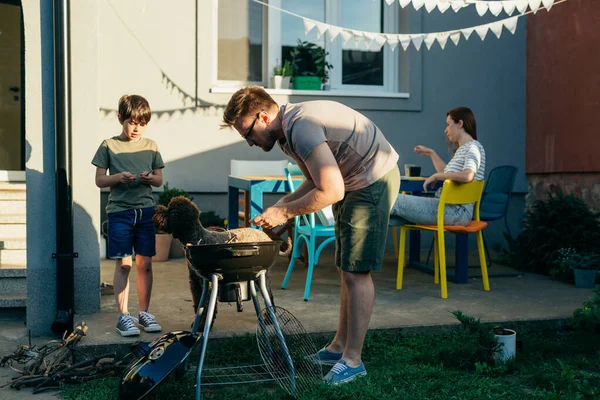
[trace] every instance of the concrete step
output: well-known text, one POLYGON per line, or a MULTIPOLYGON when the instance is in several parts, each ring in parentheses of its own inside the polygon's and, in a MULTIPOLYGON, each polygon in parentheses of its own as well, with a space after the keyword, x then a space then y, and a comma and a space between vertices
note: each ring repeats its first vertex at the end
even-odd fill
POLYGON ((26 248, 26 239, 24 238, 3 238, 5 239, 0 238, 0 250, 25 250, 26 248))
POLYGON ((20 268, 5 268, 5 264, 2 264, 3 268, 0 268, 0 308, 26 307, 26 301, 27 285, 26 278, 27 272, 24 266, 20 268))
POLYGON ((26 223, 0 223, 0 238, 13 238, 26 239, 26 223))
POLYGON ((19 264, 26 264, 27 260, 27 251, 24 249, 2 249, 0 252, 0 263, 19 264))
POLYGON ((0 308, 21 308, 26 307, 26 294, 15 294, 13 295, 0 295, 0 308))
POLYGON ((24 214, 0 214, 0 224, 26 224, 26 215, 24 214))
POLYGON ((15 200, 0 200, 0 214, 20 214, 22 215, 26 214, 26 199, 17 199, 15 200))

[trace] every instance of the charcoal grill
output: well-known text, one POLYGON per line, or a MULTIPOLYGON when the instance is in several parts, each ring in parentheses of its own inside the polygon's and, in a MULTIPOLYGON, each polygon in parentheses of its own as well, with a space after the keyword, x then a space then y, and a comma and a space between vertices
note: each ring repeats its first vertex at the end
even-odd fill
MULTIPOLYGON (((186 245, 186 255, 190 266, 203 280, 203 291, 191 331, 179 331, 166 333, 151 343, 147 344, 142 343, 135 348, 134 353, 138 358, 123 376, 119 389, 119 399, 141 399, 159 385, 163 379, 172 373, 181 376, 185 373, 187 360, 194 347, 200 343, 201 347, 196 372, 195 399, 200 399, 206 349, 218 295, 221 302, 239 302, 252 300, 260 327, 269 326, 277 339, 276 351, 281 355, 293 389, 295 380, 294 374, 295 368, 274 308, 268 294, 265 276, 267 269, 274 265, 281 241, 267 242, 222 244, 216 245, 186 245), (261 311, 257 290, 257 284, 266 309, 261 311), (198 332, 203 313, 206 321, 202 332, 198 332), (203 309, 210 290, 210 295, 206 310, 203 309)), ((205 370, 214 382, 204 382, 205 387, 209 384, 233 384, 282 380, 268 368, 270 363, 264 365, 252 365, 205 370)))

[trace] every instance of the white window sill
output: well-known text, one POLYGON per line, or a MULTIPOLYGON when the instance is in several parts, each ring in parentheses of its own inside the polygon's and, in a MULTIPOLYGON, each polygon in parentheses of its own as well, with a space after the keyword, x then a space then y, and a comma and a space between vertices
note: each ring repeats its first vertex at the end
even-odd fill
MULTIPOLYGON (((312 96, 335 97, 360 97, 383 98, 401 98, 406 99, 410 98, 409 93, 396 93, 372 91, 359 91, 355 90, 351 91, 346 90, 304 90, 282 89, 265 88, 266 92, 272 95, 293 95, 312 96)), ((214 87, 210 89, 210 93, 221 94, 233 94, 240 88, 230 87, 214 87)))

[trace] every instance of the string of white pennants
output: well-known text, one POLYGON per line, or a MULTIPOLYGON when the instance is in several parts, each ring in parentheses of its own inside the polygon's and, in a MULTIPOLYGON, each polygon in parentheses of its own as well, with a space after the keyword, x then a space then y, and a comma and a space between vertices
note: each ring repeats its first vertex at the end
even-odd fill
MULTIPOLYGON (((516 10, 521 14, 525 12, 529 6, 534 15, 540 8, 544 8, 549 11, 555 3, 555 0, 499 0, 493 1, 471 0, 398 0, 401 7, 404 8, 412 3, 416 11, 424 7, 427 12, 430 12, 436 8, 442 13, 451 8, 456 12, 464 8, 474 4, 479 15, 483 16, 489 11, 496 17, 503 11, 510 16, 516 10)), ((385 0, 388 5, 392 4, 397 0, 385 0)))
MULTIPOLYGON (((504 28, 512 34, 516 33, 518 18, 533 12, 534 14, 542 7, 549 11, 554 4, 562 3, 568 0, 518 0, 493 1, 457 0, 399 0, 400 6, 405 7, 410 3, 418 10, 423 7, 429 12, 436 8, 442 13, 451 7, 456 12, 463 8, 475 4, 479 15, 483 16, 488 10, 496 17, 503 10, 510 16, 517 10, 520 14, 494 22, 471 27, 449 31, 425 33, 403 34, 368 32, 349 29, 316 21, 268 4, 258 0, 252 0, 255 2, 303 19, 305 35, 316 28, 317 35, 319 39, 327 32, 331 42, 339 36, 344 44, 348 43, 351 39, 357 47, 363 40, 369 49, 379 50, 387 43, 393 52, 399 44, 406 51, 411 43, 417 51, 421 49, 423 42, 429 51, 436 40, 443 50, 449 39, 457 46, 462 35, 467 41, 474 31, 483 41, 490 30, 499 39, 504 28), (529 6, 530 11, 526 12, 529 6)), ((389 5, 397 0, 386 0, 389 5)))

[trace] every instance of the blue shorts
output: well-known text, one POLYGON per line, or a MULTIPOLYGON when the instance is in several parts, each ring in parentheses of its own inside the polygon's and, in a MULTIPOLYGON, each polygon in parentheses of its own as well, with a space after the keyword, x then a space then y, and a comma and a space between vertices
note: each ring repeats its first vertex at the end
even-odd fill
POLYGON ((149 208, 126 210, 106 214, 108 217, 108 257, 113 258, 122 258, 131 256, 133 248, 136 254, 151 257, 156 254, 155 247, 155 226, 152 218, 154 213, 154 207, 147 207, 149 208))

